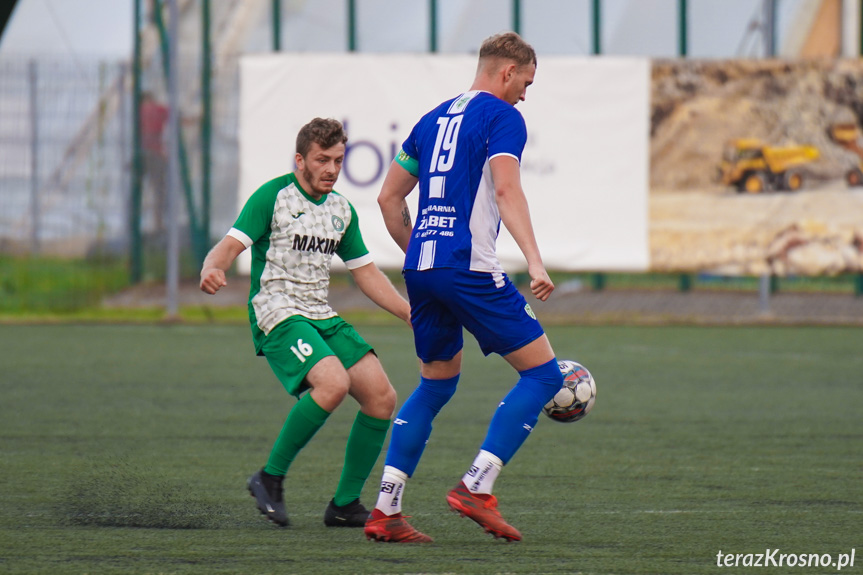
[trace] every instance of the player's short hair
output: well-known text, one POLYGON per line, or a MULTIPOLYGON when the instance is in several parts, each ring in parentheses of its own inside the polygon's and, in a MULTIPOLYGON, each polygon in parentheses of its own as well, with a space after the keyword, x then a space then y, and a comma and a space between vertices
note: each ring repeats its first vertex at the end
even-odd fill
POLYGON ((305 158, 309 151, 313 143, 317 143, 322 149, 327 149, 340 143, 345 144, 348 139, 347 135, 341 123, 334 119, 315 118, 302 127, 297 135, 296 144, 296 151, 305 158))
POLYGON ((503 59, 513 61, 516 65, 521 66, 532 64, 537 65, 537 60, 536 53, 533 47, 522 39, 516 32, 504 32, 492 36, 486 39, 481 46, 479 53, 479 60, 494 59, 503 59))

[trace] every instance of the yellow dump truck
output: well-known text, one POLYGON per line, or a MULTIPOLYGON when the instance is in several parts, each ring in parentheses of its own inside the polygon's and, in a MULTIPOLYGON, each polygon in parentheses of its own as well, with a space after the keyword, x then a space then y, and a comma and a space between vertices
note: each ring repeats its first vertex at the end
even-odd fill
POLYGON ((860 144, 860 131, 856 124, 852 123, 833 124, 828 131, 828 133, 832 140, 842 147, 857 154, 859 160, 858 165, 848 170, 845 175, 846 182, 851 187, 863 186, 863 148, 860 144))
POLYGON ((820 155, 817 148, 810 146, 799 146, 777 147, 769 146, 758 140, 752 139, 739 139, 729 142, 726 146, 721 167, 721 182, 727 186, 735 186, 738 192, 757 193, 769 190, 797 190, 803 186, 803 176, 800 167, 817 159, 820 155))

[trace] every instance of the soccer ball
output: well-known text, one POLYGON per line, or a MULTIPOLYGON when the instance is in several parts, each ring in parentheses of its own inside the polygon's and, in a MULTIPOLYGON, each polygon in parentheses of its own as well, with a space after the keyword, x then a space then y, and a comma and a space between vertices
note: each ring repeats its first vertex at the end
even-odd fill
POLYGON ((596 394, 596 386, 593 376, 584 366, 577 362, 570 360, 559 360, 558 366, 564 378, 563 386, 548 403, 544 406, 543 411, 548 417, 555 421, 565 423, 578 421, 587 415, 591 410, 595 402, 596 394))

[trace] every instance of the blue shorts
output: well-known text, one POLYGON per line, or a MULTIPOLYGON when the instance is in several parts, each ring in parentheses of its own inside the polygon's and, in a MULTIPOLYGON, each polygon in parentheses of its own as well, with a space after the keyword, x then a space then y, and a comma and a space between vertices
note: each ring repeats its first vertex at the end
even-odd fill
POLYGON ((484 355, 496 353, 502 356, 517 350, 543 335, 543 330, 525 299, 504 273, 495 274, 451 268, 441 268, 421 271, 405 270, 404 275, 411 308, 411 318, 417 355, 424 363, 452 359, 463 347, 463 326, 475 337, 484 355))

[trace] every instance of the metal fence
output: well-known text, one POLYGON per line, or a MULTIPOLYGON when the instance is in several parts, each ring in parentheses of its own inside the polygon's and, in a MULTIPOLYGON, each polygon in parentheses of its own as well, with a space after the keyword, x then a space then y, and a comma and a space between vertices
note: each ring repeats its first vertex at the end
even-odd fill
MULTIPOLYGON (((131 81, 129 65, 122 62, 84 61, 73 59, 45 59, 1 58, 0 63, 0 254, 8 256, 57 256, 79 258, 100 254, 125 256, 129 250, 130 192, 133 162, 131 81)), ((236 90, 220 90, 213 116, 213 181, 216 188, 213 219, 220 229, 235 209, 236 187, 236 90)), ((145 174, 141 227, 147 244, 159 245, 159 230, 154 182, 160 174, 145 174)), ((189 160, 192 187, 199 185, 200 169, 197 152, 200 140, 196 129, 199 115, 193 104, 180 112, 183 122, 183 137, 189 160)), ((159 85, 157 73, 145 78, 145 85, 159 85)), ((229 74, 237 72, 235 64, 226 68, 229 74)), ((180 221, 187 222, 185 207, 180 221)))
MULTIPOLYGON (((96 303, 102 295, 129 284, 133 242, 141 241, 144 283, 160 282, 165 276, 165 235, 160 227, 154 183, 159 174, 145 174, 140 217, 140 238, 133 236, 133 172, 134 164, 133 71, 129 62, 88 60, 78 57, 56 58, 31 58, 0 56, 0 311, 35 309, 73 309, 96 303)), ((237 213, 239 84, 237 55, 216 51, 209 134, 211 145, 209 244, 227 230, 237 213)), ((187 56, 195 51, 191 46, 179 66, 182 87, 180 117, 183 144, 188 162, 189 201, 178 203, 184 253, 181 274, 188 279, 197 276, 198 264, 192 246, 189 211, 202 187, 200 62, 187 56)), ((165 96, 165 74, 153 27, 142 33, 151 40, 144 51, 141 89, 165 96)), ((715 289, 715 281, 692 275, 668 276, 646 280, 651 299, 658 289, 679 294, 715 289)), ((618 286, 619 277, 596 274, 580 278, 580 289, 591 293, 645 290, 645 283, 618 286)), ((863 294, 863 279, 841 278, 825 291, 853 296, 863 294)), ((214 4, 214 28, 230 30, 232 10, 241 3, 214 4)), ((763 292, 756 281, 736 288, 764 301, 763 292)), ((796 288, 792 281, 770 289, 770 294, 796 288)), ((267 28, 253 35, 266 45, 267 28)), ((530 10, 512 12, 525 18, 530 24, 530 10)), ((281 38, 284 34, 274 25, 274 38, 281 38)), ((580 1, 581 9, 600 4, 580 1)), ((820 291, 823 284, 805 291, 820 291)), ((349 19, 351 31, 358 25, 349 19)), ((592 37, 600 37, 598 25, 592 37)), ((430 30, 437 30, 432 17, 430 30)))
MULTIPOLYGON (((12 311, 45 307, 69 309, 92 303, 92 293, 110 290, 101 271, 113 278, 109 286, 127 285, 132 275, 130 256, 135 240, 141 257, 136 276, 146 282, 161 281, 165 275, 165 234, 157 215, 156 173, 145 171, 141 196, 140 237, 133 237, 132 177, 134 164, 132 75, 129 63, 60 58, 32 58, 2 57, 0 65, 0 310, 12 311), (47 286, 40 297, 36 284, 47 286)), ((213 235, 222 235, 236 216, 237 178, 237 58, 223 62, 211 117, 211 173, 212 199, 210 223, 213 235)), ((201 189, 200 115, 194 78, 198 64, 183 62, 181 69, 190 86, 180 111, 191 193, 201 189)), ((179 202, 183 277, 194 277, 199 263, 192 251, 187 204, 179 202)), ((142 86, 162 94, 163 75, 154 67, 143 70, 142 86)))
POLYGON ((120 63, 3 59, 0 63, 0 245, 4 254, 53 254, 71 256, 85 255, 95 249, 123 250, 125 226, 122 217, 129 173, 128 98, 122 87, 128 75, 126 66, 120 63))

